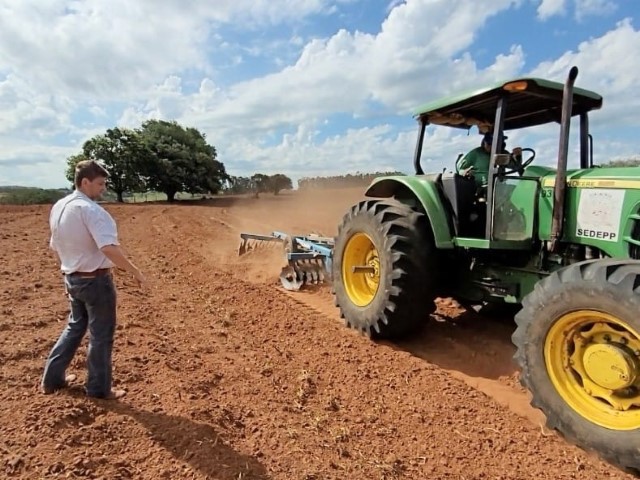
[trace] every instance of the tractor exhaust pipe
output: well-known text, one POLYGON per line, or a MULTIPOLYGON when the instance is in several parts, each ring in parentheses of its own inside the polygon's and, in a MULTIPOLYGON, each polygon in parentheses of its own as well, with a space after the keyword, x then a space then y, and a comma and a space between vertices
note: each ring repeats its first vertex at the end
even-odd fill
POLYGON ((414 167, 416 175, 423 175, 424 173, 420 162, 424 139, 425 131, 427 125, 427 121, 420 119, 419 122, 419 133, 415 149, 414 156, 414 167))
POLYGON ((550 248, 551 252, 556 252, 563 233, 564 214, 566 195, 566 178, 568 158, 569 133, 572 114, 573 100, 573 88, 578 72, 578 68, 574 65, 570 70, 564 86, 562 107, 561 126, 559 145, 557 169, 554 190, 554 200, 551 233, 551 244, 550 248))

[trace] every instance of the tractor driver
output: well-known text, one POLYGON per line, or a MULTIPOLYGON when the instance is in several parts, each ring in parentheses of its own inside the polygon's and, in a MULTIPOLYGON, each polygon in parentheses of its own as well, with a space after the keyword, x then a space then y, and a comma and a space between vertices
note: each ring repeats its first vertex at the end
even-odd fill
MULTIPOLYGON (((478 188, 486 187, 488 183, 488 174, 490 162, 490 157, 491 147, 493 140, 493 134, 490 132, 484 135, 480 146, 477 147, 470 151, 457 162, 457 171, 462 175, 466 177, 473 177, 478 188)), ((516 147, 511 154, 512 160, 519 162, 522 151, 520 147, 516 147)), ((510 154, 506 149, 506 142, 503 141, 502 153, 510 154)), ((509 137, 503 136, 503 140, 505 140, 509 137)))

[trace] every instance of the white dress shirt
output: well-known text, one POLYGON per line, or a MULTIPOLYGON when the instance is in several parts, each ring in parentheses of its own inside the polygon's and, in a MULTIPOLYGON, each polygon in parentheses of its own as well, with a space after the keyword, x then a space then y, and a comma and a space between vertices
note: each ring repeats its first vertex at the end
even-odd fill
POLYGON ((49 220, 51 232, 50 248, 56 252, 60 259, 62 272, 66 274, 77 272, 91 272, 100 268, 110 268, 115 265, 103 254, 100 248, 107 245, 118 245, 118 239, 116 223, 107 211, 80 191, 76 190, 54 204, 51 211, 49 220))

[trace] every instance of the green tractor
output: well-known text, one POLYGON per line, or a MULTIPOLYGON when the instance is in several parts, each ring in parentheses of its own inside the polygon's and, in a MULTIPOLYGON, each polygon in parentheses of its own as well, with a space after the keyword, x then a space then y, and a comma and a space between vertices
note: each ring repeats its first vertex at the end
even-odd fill
POLYGON ((424 325, 437 297, 451 297, 468 306, 498 304, 519 306, 513 338, 523 385, 533 394, 532 404, 546 415, 548 426, 582 448, 598 452, 603 458, 625 470, 640 473, 640 231, 640 168, 603 168, 593 165, 592 140, 589 130, 589 112, 602 107, 602 96, 574 86, 578 71, 573 66, 564 84, 537 78, 516 78, 428 104, 416 111, 419 131, 414 158, 415 175, 377 178, 366 191, 366 199, 356 204, 345 214, 331 250, 331 274, 336 303, 347 325, 375 338, 395 338, 409 335, 424 325), (459 172, 424 174, 421 165, 426 126, 435 125, 493 133, 486 188, 459 172), (533 163, 536 153, 526 147, 519 156, 503 151, 504 133, 550 123, 559 124, 559 146, 553 167, 533 163), (579 169, 568 170, 569 135, 573 117, 579 124, 579 169))

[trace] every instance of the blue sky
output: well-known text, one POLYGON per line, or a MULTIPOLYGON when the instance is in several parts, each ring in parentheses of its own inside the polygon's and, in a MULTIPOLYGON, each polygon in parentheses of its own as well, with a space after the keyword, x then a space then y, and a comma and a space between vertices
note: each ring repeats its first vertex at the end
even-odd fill
MULTIPOLYGON (((136 127, 149 118, 171 119, 203 131, 231 175, 284 173, 294 178, 387 170, 411 171, 417 125, 411 115, 414 107, 441 96, 513 76, 534 75, 562 81, 573 64, 580 68, 577 85, 603 94, 604 108, 591 116, 596 161, 640 156, 640 3, 636 0, 405 0, 217 0, 213 2, 186 2, 182 0, 0 0, 0 183, 59 188, 68 184, 64 178, 65 158, 79 152, 84 141, 114 126, 136 127)), ((427 131, 425 170, 438 171, 452 166, 457 154, 478 144, 477 134, 436 128, 427 131)), ((509 146, 535 147, 540 163, 552 163, 556 157, 558 128, 553 126, 509 134, 509 146)))

